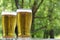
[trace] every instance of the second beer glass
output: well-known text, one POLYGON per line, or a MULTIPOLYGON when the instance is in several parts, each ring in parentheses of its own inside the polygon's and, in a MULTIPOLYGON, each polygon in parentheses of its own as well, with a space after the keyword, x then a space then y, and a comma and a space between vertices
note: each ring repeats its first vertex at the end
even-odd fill
POLYGON ((17 9, 17 23, 18 33, 18 37, 30 37, 31 36, 30 33, 32 20, 32 10, 28 9, 17 9))

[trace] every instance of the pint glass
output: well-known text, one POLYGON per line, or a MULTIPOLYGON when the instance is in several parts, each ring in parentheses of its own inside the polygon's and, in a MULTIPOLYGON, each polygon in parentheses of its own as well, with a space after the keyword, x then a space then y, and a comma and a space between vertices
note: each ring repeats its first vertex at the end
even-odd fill
POLYGON ((1 15, 2 15, 2 21, 3 33, 3 38, 13 38, 14 36, 14 32, 16 24, 16 14, 18 13, 14 12, 11 12, 3 11, 1 15))
POLYGON ((17 9, 17 23, 18 33, 18 37, 30 37, 30 33, 32 21, 32 10, 28 9, 17 9))

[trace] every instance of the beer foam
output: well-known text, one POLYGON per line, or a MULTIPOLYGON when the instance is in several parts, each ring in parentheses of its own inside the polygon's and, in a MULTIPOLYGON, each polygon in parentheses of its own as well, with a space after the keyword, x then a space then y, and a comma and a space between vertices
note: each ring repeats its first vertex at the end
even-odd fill
POLYGON ((3 11, 1 15, 18 15, 16 14, 18 13, 14 12, 3 11))
POLYGON ((30 9, 17 9, 17 12, 32 12, 32 10, 30 9))

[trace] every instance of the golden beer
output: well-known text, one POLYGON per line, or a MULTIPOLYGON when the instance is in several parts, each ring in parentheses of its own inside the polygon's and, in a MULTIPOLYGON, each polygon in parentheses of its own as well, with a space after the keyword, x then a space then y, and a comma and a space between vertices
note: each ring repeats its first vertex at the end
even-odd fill
POLYGON ((14 36, 14 32, 16 24, 16 13, 14 12, 2 12, 2 21, 3 33, 3 37, 6 38, 13 38, 14 36))
POLYGON ((18 37, 30 37, 30 33, 32 20, 32 12, 29 8, 29 10, 25 9, 18 9, 17 12, 17 23, 18 33, 18 37))

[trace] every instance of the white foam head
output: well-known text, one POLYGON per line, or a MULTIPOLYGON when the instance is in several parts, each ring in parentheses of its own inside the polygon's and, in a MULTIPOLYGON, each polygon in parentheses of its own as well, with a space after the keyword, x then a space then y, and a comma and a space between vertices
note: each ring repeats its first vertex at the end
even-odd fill
POLYGON ((2 14, 0 15, 18 15, 16 14, 18 13, 14 12, 2 11, 2 14))
POLYGON ((31 12, 32 14, 32 10, 30 9, 17 9, 17 12, 31 12))

